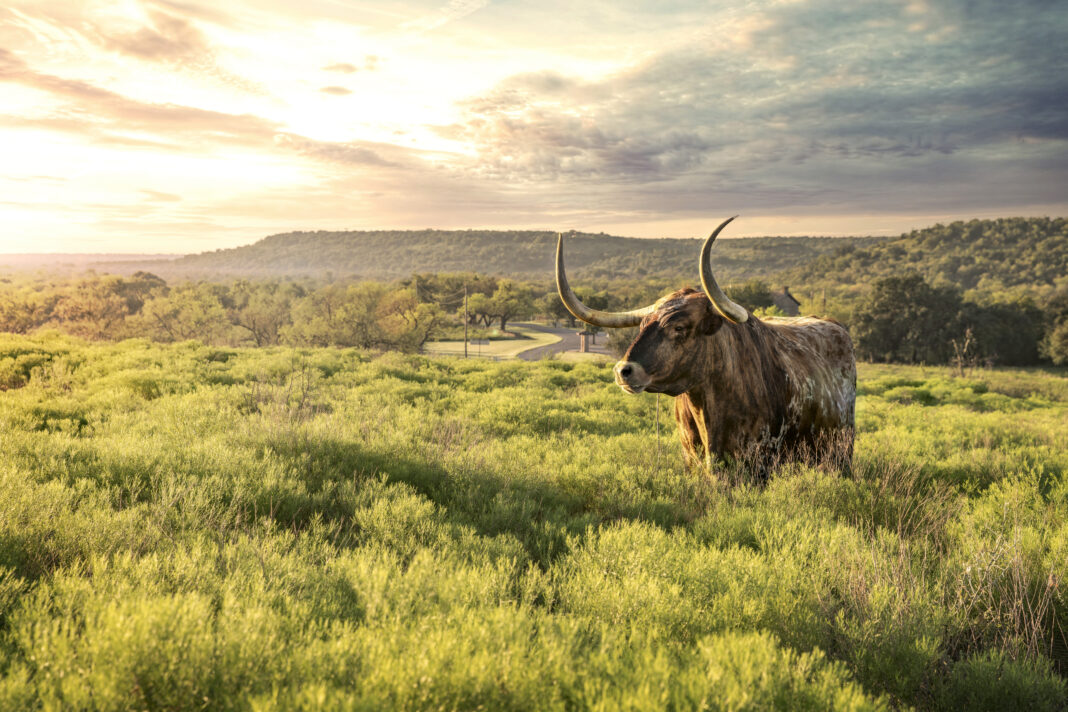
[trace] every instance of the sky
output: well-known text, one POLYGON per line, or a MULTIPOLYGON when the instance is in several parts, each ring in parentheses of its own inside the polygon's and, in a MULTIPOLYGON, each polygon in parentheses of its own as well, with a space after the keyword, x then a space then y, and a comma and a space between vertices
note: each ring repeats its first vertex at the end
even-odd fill
POLYGON ((1061 0, 783 0, 775 2, 436 0, 135 0, 14 2, 0 6, 0 252, 193 253, 248 244, 270 234, 295 230, 463 228, 578 230, 642 237, 699 237, 733 214, 732 235, 891 235, 955 219, 1068 214, 1068 11, 1061 0))

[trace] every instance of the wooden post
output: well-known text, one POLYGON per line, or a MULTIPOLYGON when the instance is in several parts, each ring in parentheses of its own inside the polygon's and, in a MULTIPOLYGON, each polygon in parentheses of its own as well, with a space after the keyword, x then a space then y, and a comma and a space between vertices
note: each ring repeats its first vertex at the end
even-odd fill
POLYGON ((464 286, 464 358, 468 358, 468 289, 466 283, 464 286))

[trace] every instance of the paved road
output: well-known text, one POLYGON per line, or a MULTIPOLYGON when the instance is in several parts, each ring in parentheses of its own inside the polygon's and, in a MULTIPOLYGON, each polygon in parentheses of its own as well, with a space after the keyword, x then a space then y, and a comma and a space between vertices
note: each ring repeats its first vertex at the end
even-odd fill
MULTIPOLYGON (((556 353, 567 351, 577 351, 579 347, 579 338, 578 333, 580 329, 564 327, 560 328, 530 323, 523 323, 519 325, 532 330, 559 335, 562 339, 554 344, 533 348, 518 354, 518 358, 530 361, 538 360, 556 353)), ((590 350, 594 352, 612 355, 606 347, 607 335, 602 332, 596 336, 596 344, 591 344, 590 350)))

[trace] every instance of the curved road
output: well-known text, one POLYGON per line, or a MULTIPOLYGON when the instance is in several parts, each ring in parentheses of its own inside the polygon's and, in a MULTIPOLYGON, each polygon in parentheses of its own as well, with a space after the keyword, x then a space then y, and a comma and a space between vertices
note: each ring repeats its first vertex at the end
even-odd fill
MULTIPOLYGON (((579 347, 579 328, 561 327, 555 327, 530 323, 523 323, 517 325, 544 333, 550 333, 560 336, 561 340, 555 343, 540 347, 536 347, 519 353, 518 358, 523 360, 534 361, 558 353, 566 351, 577 351, 579 347)), ((603 332, 596 335, 596 344, 591 344, 590 348, 591 352, 612 355, 606 346, 607 335, 603 332)))

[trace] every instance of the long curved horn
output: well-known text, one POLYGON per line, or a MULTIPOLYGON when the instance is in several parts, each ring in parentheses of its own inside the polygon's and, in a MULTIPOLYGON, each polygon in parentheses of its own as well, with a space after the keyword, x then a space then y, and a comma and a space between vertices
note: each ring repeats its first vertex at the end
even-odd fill
POLYGON ((701 252, 699 267, 703 290, 717 310, 727 319, 736 323, 743 323, 747 321, 749 316, 745 308, 729 299, 718 285, 712 272, 709 258, 712 245, 718 235, 728 223, 738 216, 734 216, 721 223, 705 242, 701 252))
POLYGON ((563 247, 564 241, 562 233, 558 233, 558 243, 556 257, 556 280, 559 294, 563 303, 570 313, 580 320, 594 325, 609 328, 633 327, 639 325, 645 316, 655 311, 655 304, 636 310, 621 312, 609 312, 592 309, 582 304, 567 282, 564 266, 563 247))

